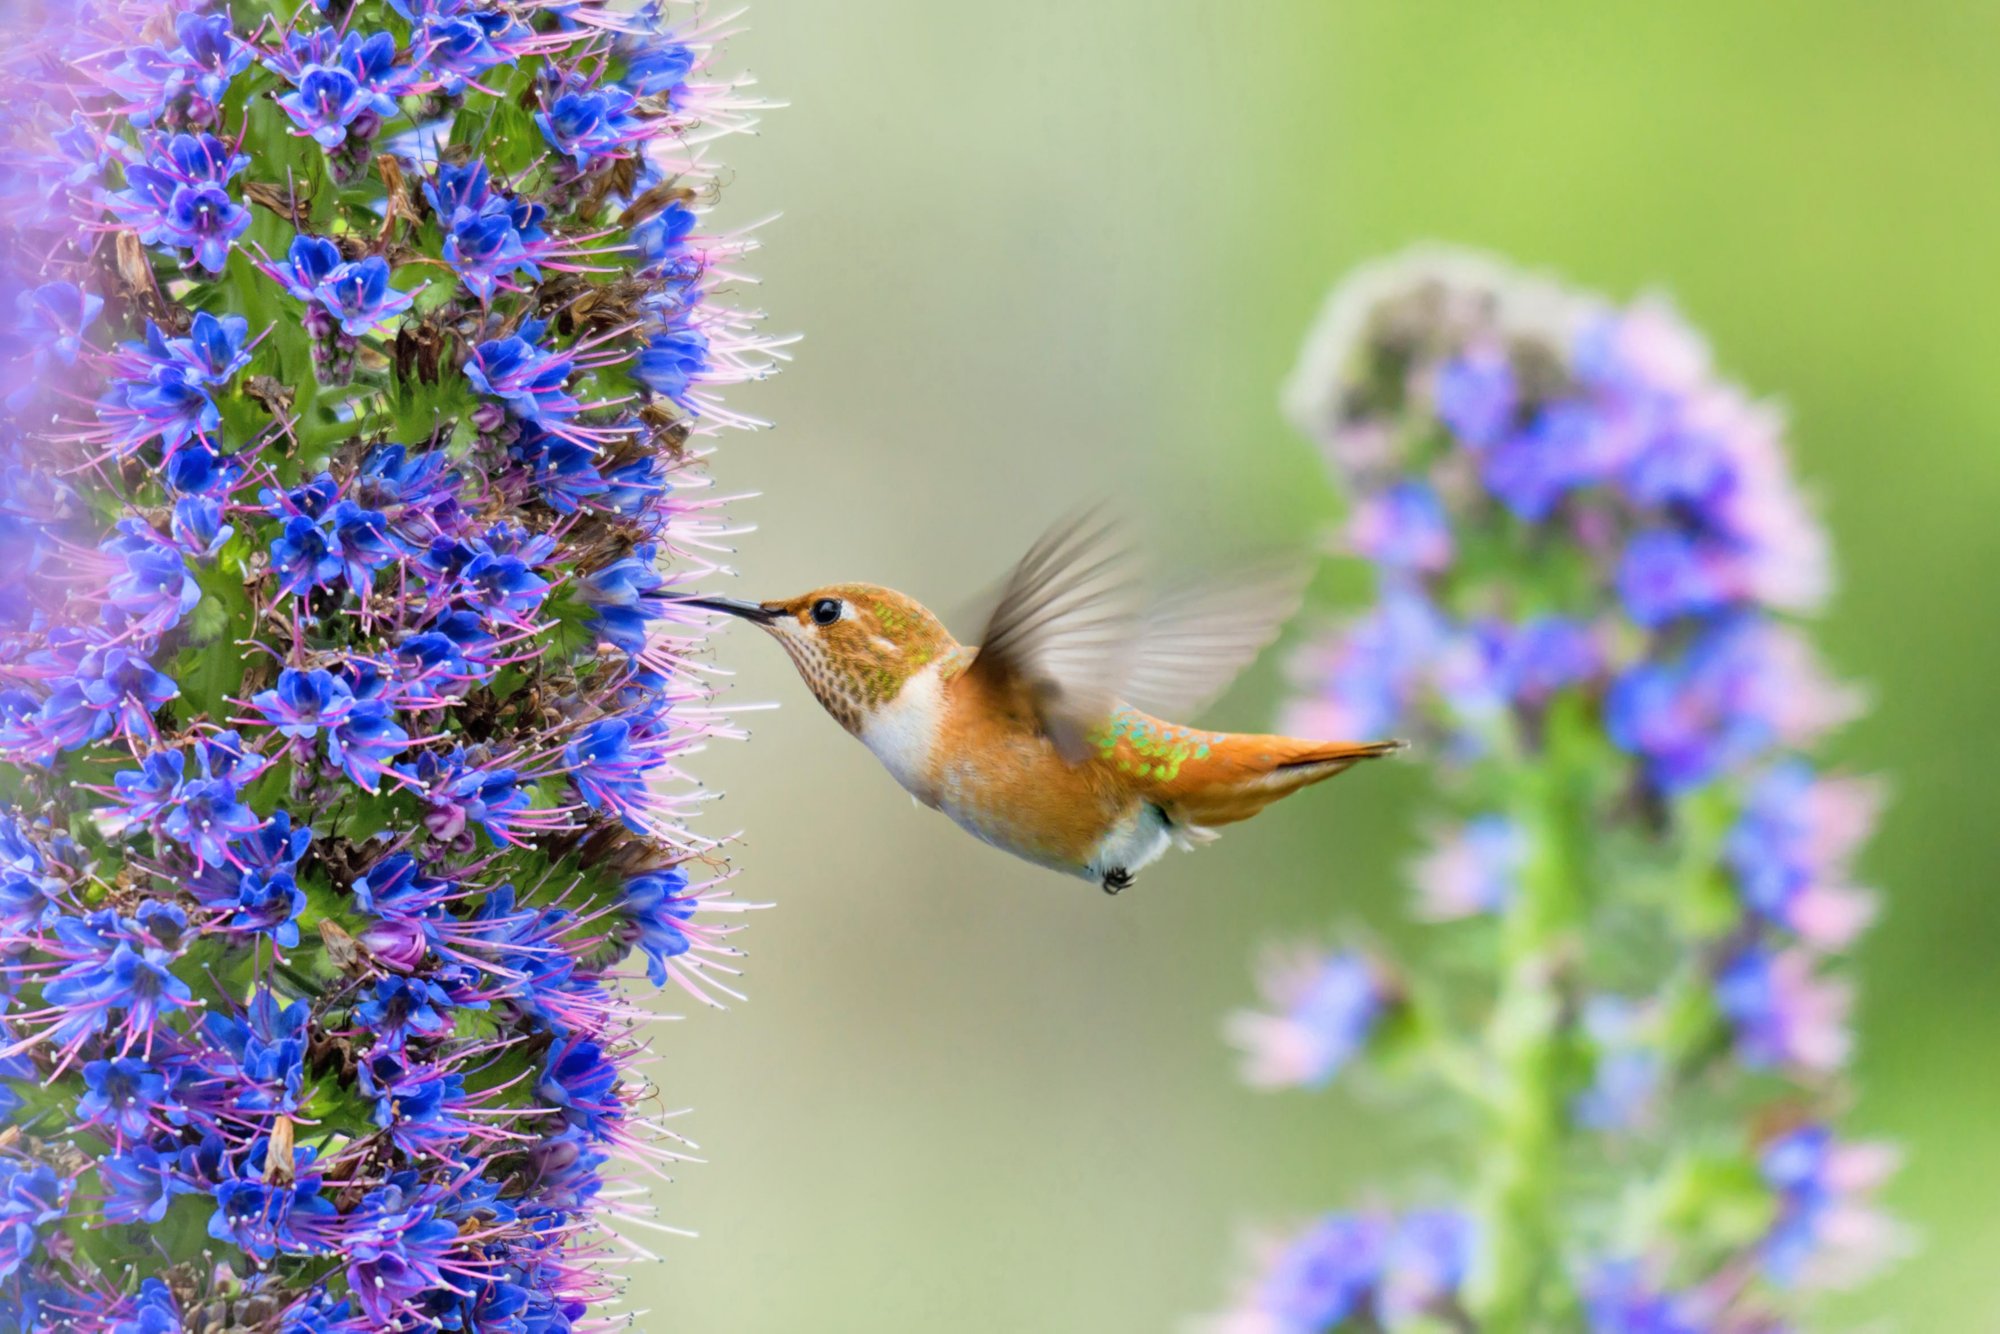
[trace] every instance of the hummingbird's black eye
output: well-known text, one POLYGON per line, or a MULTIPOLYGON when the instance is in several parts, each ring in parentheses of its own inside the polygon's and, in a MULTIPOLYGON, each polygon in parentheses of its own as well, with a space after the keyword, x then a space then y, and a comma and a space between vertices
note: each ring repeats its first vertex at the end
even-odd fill
POLYGON ((814 623, 821 626, 828 626, 840 619, 842 612, 842 605, 839 600, 828 598, 816 600, 810 610, 810 616, 814 623))

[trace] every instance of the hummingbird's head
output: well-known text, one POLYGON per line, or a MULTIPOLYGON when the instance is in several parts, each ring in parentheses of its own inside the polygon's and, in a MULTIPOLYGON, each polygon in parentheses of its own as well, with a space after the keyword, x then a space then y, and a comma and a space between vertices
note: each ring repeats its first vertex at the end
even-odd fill
POLYGON ((816 589, 788 600, 757 603, 715 597, 694 599, 692 605, 730 614, 759 625, 779 641, 820 703, 849 731, 858 733, 870 714, 898 695, 906 680, 948 656, 960 646, 938 619, 917 601, 887 588, 865 584, 839 584, 816 589))

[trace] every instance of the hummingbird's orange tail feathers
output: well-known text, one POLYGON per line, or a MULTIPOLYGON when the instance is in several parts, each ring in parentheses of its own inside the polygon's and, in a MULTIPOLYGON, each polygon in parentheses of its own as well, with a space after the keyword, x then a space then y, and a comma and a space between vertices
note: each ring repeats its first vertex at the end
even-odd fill
POLYGON ((1279 736, 1228 734, 1206 747, 1208 753, 1186 761, 1172 777, 1158 783, 1156 800, 1171 821, 1185 829, 1210 829, 1249 818, 1280 798, 1340 773, 1361 761, 1403 750, 1405 742, 1395 740, 1357 743, 1307 741, 1279 736))

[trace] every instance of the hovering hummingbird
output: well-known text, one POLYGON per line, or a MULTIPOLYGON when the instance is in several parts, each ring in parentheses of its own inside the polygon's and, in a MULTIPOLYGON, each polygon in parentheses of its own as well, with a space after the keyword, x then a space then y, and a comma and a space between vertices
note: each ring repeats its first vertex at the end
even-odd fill
POLYGON ((1267 735, 1209 732, 1165 721, 1142 710, 1192 711, 1222 689, 1273 637, 1299 600, 1303 580, 1275 570, 1189 588, 1147 601, 1111 526, 1082 515, 1051 528, 1008 575, 978 646, 960 644, 930 610, 895 590, 859 583, 829 585, 788 600, 759 603, 724 597, 691 598, 690 605, 748 620, 777 638, 826 712, 862 741, 905 790, 985 842, 1037 864, 1089 879, 1114 895, 1170 847, 1192 848, 1282 797, 1403 746, 1402 741, 1322 742, 1267 735))

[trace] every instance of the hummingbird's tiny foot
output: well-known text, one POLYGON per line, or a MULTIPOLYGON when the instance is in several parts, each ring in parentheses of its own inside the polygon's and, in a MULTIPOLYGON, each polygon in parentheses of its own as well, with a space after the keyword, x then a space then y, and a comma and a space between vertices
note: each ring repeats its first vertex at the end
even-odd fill
POLYGON ((1100 885, 1107 895, 1115 895, 1134 884, 1134 876, 1122 866, 1107 870, 1100 885))

